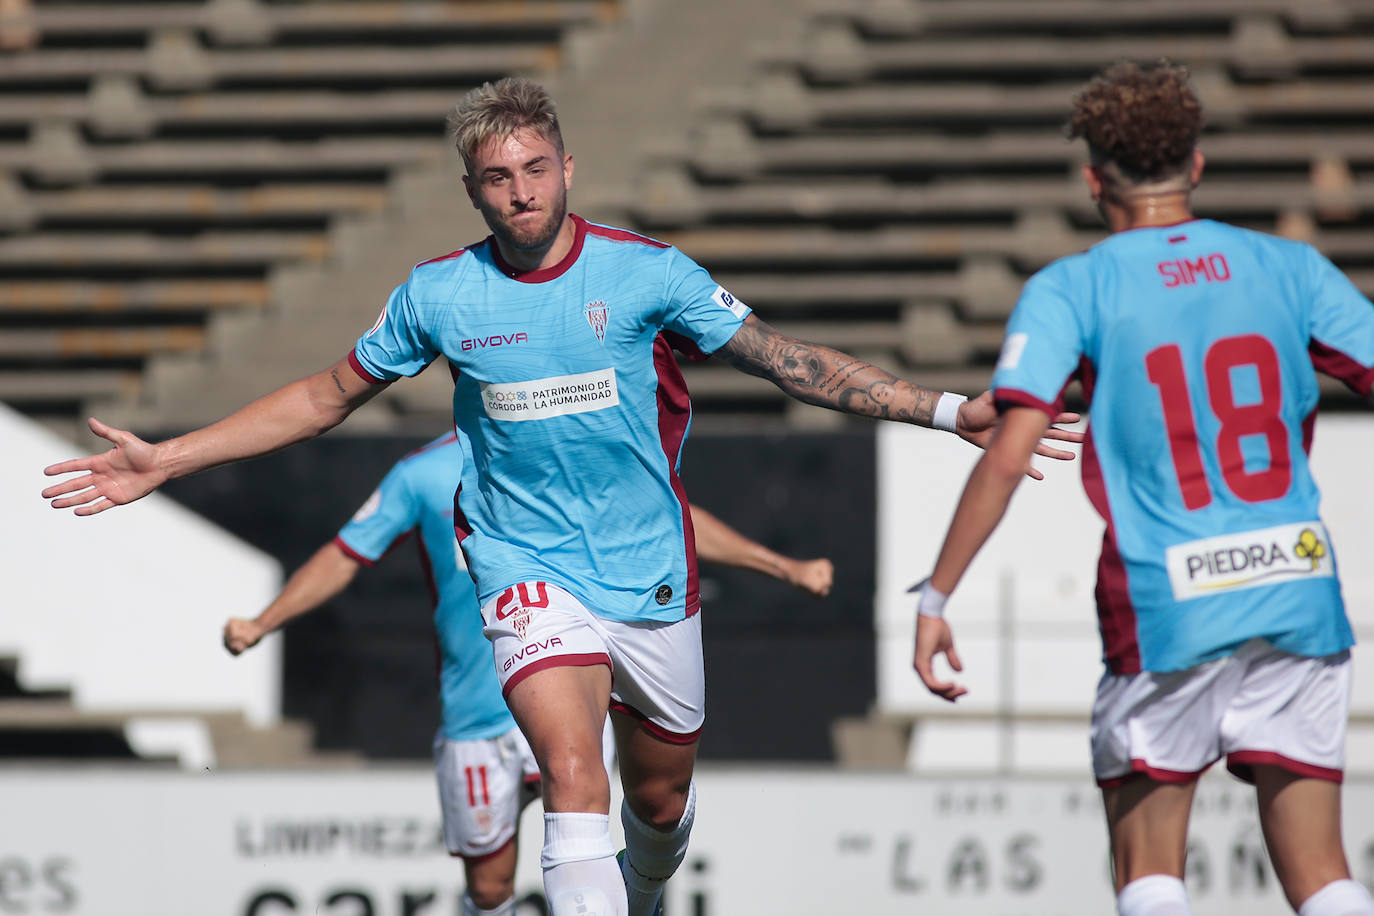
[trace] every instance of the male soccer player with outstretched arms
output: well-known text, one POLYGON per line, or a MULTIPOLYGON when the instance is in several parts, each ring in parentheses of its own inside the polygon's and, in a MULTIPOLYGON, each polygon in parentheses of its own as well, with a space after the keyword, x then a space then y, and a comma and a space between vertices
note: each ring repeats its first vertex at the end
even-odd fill
POLYGON ((1288 901, 1303 916, 1372 916, 1374 901, 1348 870, 1340 833, 1340 800, 1353 638, 1341 599, 1333 547, 1318 514, 1319 494, 1308 469, 1307 450, 1318 400, 1316 369, 1342 380, 1367 399, 1374 384, 1374 308, 1334 266, 1310 246, 1192 217, 1189 194, 1202 174, 1201 109, 1183 70, 1163 63, 1150 69, 1121 63, 1101 74, 1075 98, 1069 133, 1086 139, 1091 157, 1084 177, 1113 234, 1089 251, 1056 261, 1028 281, 1010 322, 992 389, 1005 423, 969 478, 932 576, 920 596, 914 665, 931 692, 953 701, 965 688, 934 675, 932 657, 943 652, 956 670, 961 668, 943 612, 945 600, 1005 511, 1024 462, 1056 413, 1067 382, 1079 377, 1092 412, 1081 472, 1088 496, 1106 523, 1096 595, 1107 670, 1099 684, 1091 725, 1092 762, 1106 805, 1120 916, 1185 916, 1191 912, 1182 880, 1190 804, 1199 774, 1224 755, 1231 772, 1255 785, 1267 848, 1288 901))
MULTIPOLYGON (((394 379, 415 374, 443 353, 455 375, 454 423, 472 459, 463 474, 454 525, 478 589, 506 700, 540 763, 545 807, 544 880, 553 916, 647 916, 657 910, 663 884, 684 858, 696 806, 692 775, 705 704, 691 516, 677 471, 691 410, 670 346, 715 355, 804 401, 855 414, 943 428, 981 446, 991 438, 997 415, 988 394, 973 401, 916 386, 861 360, 775 332, 677 249, 632 233, 589 223, 565 209, 573 172, 551 101, 539 85, 510 78, 470 92, 450 119, 469 195, 492 231, 488 240, 417 265, 349 355, 328 369, 272 392, 213 425, 155 445, 92 420, 91 429, 116 445, 109 453, 52 465, 47 473, 85 472, 44 490, 54 506, 87 515, 139 498, 168 479, 283 447, 329 430, 394 379), (625 797, 621 814, 626 836, 623 875, 609 829, 609 786, 601 759, 600 727, 610 706, 625 797)), ((1042 442, 1036 451, 1060 459, 1073 455, 1042 442)), ((1077 434, 1049 429, 1045 437, 1076 442, 1077 434)))
MULTIPOLYGON (((537 795, 539 775, 536 761, 504 702, 491 662, 491 645, 483 634, 477 598, 453 532, 454 496, 465 461, 456 433, 449 432, 401 459, 333 540, 320 547, 287 581, 281 593, 254 619, 232 618, 224 627, 224 644, 235 655, 256 645, 263 637, 342 593, 363 566, 371 566, 412 533, 418 535, 423 563, 435 601, 434 623, 438 639, 442 720, 433 745, 445 843, 451 854, 463 858, 465 874, 462 916, 510 916, 513 912, 517 829, 521 808, 537 795)), ((816 596, 828 594, 834 574, 829 559, 799 560, 776 554, 694 505, 691 509, 699 558, 763 572, 816 596)), ((609 770, 613 746, 607 734, 603 753, 609 770)))

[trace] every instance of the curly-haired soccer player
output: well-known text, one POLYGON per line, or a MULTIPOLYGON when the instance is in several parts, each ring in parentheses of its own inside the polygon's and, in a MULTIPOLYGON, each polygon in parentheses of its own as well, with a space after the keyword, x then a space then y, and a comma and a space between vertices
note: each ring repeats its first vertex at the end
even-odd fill
POLYGON ((1029 279, 1009 324, 993 388, 1005 425, 969 479, 919 608, 914 665, 930 691, 954 701, 965 689, 934 674, 931 660, 941 652, 959 669, 943 604, 1005 511, 1021 470, 1071 379, 1080 378, 1092 414, 1081 474, 1088 496, 1106 522, 1096 595, 1107 670, 1099 684, 1091 725, 1092 763, 1104 796, 1121 916, 1182 916, 1191 912, 1182 880, 1190 805, 1199 775, 1223 755, 1231 772, 1255 785, 1267 848, 1288 900, 1302 916, 1369 916, 1374 906, 1365 888, 1350 878, 1340 836, 1340 798, 1353 640, 1306 456, 1318 394, 1315 370, 1331 374, 1368 399, 1374 380, 1374 308, 1332 264, 1308 245, 1193 217, 1189 197, 1205 165, 1197 146, 1203 111, 1182 67, 1120 64, 1105 70, 1075 98, 1069 136, 1086 139, 1091 158, 1083 175, 1113 235, 1090 250, 1055 262, 1029 279))

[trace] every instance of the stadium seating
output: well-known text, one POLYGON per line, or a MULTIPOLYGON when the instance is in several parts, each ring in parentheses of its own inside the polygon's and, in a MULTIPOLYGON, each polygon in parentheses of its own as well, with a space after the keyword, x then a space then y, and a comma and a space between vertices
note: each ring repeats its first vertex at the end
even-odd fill
MULTIPOLYGON (((1049 260, 1092 244, 1103 233, 1078 176, 1084 153, 1060 133, 1072 89, 1112 59, 1170 57, 1191 66, 1211 119, 1203 143, 1210 170, 1196 200, 1198 213, 1313 241, 1367 292, 1374 292, 1374 194, 1366 177, 1374 165, 1374 2, 1366 0, 757 0, 748 4, 659 2, 652 16, 635 17, 648 0, 172 0, 168 2, 35 0, 38 46, 0 54, 0 399, 70 433, 82 411, 149 433, 180 430, 212 420, 272 385, 339 358, 410 263, 454 249, 482 233, 463 202, 441 127, 445 111, 467 86, 508 73, 537 74, 555 89, 578 170, 572 207, 584 216, 630 226, 681 246, 767 321, 790 333, 849 350, 929 385, 973 393, 985 386, 1021 282, 1049 260), (687 23, 728 8, 711 29, 687 23)), ((772 385, 715 364, 687 369, 699 429, 745 422, 751 429, 836 423, 835 416, 789 403, 772 385)), ((445 426, 450 387, 442 368, 391 389, 350 423, 352 430, 428 431, 445 426)), ((841 725, 907 752, 911 721, 889 722, 841 725)), ((1022 711, 1046 725, 1081 719, 1081 710, 1062 707, 1022 711)), ((1348 404, 1341 388, 1324 387, 1329 406, 1348 404)))
POLYGON ((558 0, 430 2, 278 2, 250 0, 187 0, 159 3, 38 1, 32 9, 40 40, 31 49, 0 52, 0 366, 0 399, 63 428, 84 404, 144 399, 144 367, 155 358, 203 359, 217 314, 260 314, 273 305, 272 276, 283 268, 318 265, 338 255, 337 226, 380 213, 389 206, 390 183, 405 171, 432 166, 447 155, 442 140, 442 119, 459 92, 486 79, 557 68, 572 31, 612 21, 621 14, 616 0, 558 0))

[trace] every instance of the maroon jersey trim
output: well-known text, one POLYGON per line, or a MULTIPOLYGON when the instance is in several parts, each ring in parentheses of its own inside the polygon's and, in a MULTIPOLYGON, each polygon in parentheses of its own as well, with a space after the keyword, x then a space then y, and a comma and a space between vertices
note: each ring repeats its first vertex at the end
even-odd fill
POLYGON ((1316 370, 1344 383, 1359 395, 1367 397, 1374 386, 1374 367, 1365 366, 1345 353, 1314 339, 1309 344, 1309 352, 1312 363, 1316 370))
POLYGON ((587 229, 587 222, 574 214, 568 214, 574 225, 575 233, 573 243, 568 253, 556 264, 547 268, 530 271, 523 271, 508 264, 501 255, 499 247, 490 236, 484 244, 490 243, 493 262, 506 276, 523 283, 538 283, 545 282, 558 278, 568 271, 577 260, 583 250, 587 229))
POLYGON ((676 464, 691 417, 691 408, 689 394, 681 372, 672 354, 668 341, 660 334, 654 341, 654 362, 658 377, 657 399, 660 442, 664 451, 671 487, 680 504, 684 534, 684 551, 687 575, 685 601, 685 614, 688 618, 700 610, 699 587, 694 529, 685 488, 678 475, 676 464))

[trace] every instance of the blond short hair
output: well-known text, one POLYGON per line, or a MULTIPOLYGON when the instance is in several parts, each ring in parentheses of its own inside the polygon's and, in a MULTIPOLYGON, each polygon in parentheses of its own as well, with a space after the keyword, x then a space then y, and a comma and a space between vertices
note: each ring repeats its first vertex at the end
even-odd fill
POLYGON ((448 133, 469 169, 479 147, 492 138, 504 139, 525 130, 537 133, 554 145, 561 155, 563 151, 563 141, 553 100, 543 86, 526 78, 508 77, 493 83, 488 82, 468 92, 447 117, 448 133))

